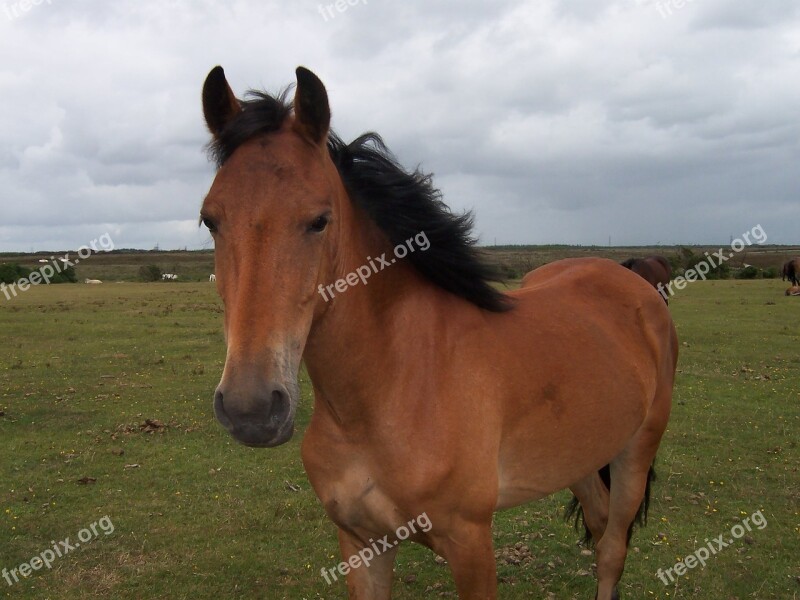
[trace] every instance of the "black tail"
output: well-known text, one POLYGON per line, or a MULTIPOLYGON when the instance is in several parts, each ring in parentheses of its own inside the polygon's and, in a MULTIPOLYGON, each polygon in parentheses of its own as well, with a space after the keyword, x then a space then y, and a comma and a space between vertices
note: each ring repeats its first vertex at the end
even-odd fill
MULTIPOLYGON (((656 473, 653 465, 650 466, 648 473, 644 497, 635 517, 629 528, 627 537, 629 543, 632 536, 635 526, 646 526, 651 494, 651 485, 656 479, 656 473)), ((586 525, 583 510, 577 498, 574 496, 565 509, 564 517, 566 521, 573 521, 577 531, 583 525, 584 533, 582 543, 588 546, 594 542, 590 531, 586 525)), ((610 466, 606 465, 599 470, 598 473, 606 488, 610 490, 611 484, 611 479, 610 466)))

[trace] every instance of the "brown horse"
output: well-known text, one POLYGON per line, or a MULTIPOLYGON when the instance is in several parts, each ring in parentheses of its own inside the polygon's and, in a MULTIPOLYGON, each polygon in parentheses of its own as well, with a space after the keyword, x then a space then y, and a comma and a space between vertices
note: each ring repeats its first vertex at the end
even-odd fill
POLYGON ((329 131, 330 111, 325 87, 312 72, 298 67, 294 104, 258 92, 245 101, 236 100, 220 67, 211 70, 203 89, 204 115, 213 136, 210 149, 220 169, 202 206, 201 219, 215 239, 215 274, 225 309, 226 363, 214 400, 215 415, 235 439, 248 446, 272 447, 291 439, 299 396, 297 374, 303 358, 314 387, 314 412, 302 443, 302 458, 310 481, 328 516, 337 524, 350 598, 388 600, 398 540, 408 538, 430 548, 449 562, 460 599, 495 599, 497 581, 491 529, 493 513, 570 488, 579 500, 587 528, 597 542, 597 599, 611 600, 623 571, 631 525, 644 510, 654 459, 669 416, 678 345, 669 311, 643 280, 605 259, 579 259, 554 262, 527 275, 520 290, 505 295, 494 288, 473 244, 470 215, 454 216, 443 204, 428 175, 403 170, 374 133, 346 144, 329 131), (424 514, 430 528, 405 527, 424 514))
POLYGON ((789 280, 794 287, 800 285, 800 258, 792 258, 783 265, 782 270, 782 280, 789 280))
POLYGON ((788 296, 800 296, 800 286, 795 285, 789 288, 785 291, 785 295, 788 296))
POLYGON ((644 258, 631 258, 621 263, 621 265, 631 270, 639 275, 647 281, 659 292, 666 303, 668 304, 668 294, 667 287, 671 279, 672 273, 670 263, 665 257, 658 255, 654 255, 644 258))

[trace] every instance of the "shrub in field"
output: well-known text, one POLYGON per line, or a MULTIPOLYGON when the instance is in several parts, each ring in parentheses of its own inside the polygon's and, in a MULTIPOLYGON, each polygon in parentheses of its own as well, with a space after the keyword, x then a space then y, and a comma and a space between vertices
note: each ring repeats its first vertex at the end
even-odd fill
POLYGON ((731 275, 731 268, 726 264, 721 264, 716 267, 709 272, 708 279, 729 279, 731 275))
POLYGON ((763 270, 762 273, 762 278, 769 279, 773 279, 778 277, 779 273, 777 267, 770 267, 763 270))
POLYGON ((736 275, 736 279, 755 279, 759 277, 759 269, 756 267, 751 265, 739 270, 736 275))
POLYGON ((77 277, 73 267, 70 266, 63 269, 50 278, 50 283, 77 283, 77 277))
POLYGON ((148 265, 142 266, 139 270, 139 279, 145 282, 149 282, 160 281, 162 278, 162 271, 160 267, 156 265, 148 265))
MULTIPOLYGON (((28 279, 32 273, 41 273, 43 269, 38 269, 34 271, 17 264, 2 264, 0 267, 0 283, 12 284, 24 278, 28 279)), ((77 282, 77 277, 73 267, 66 267, 59 272, 51 274, 45 270, 46 277, 42 276, 41 281, 52 284, 63 283, 73 283, 77 282)), ((51 264, 48 268, 51 272, 55 270, 51 264)))
POLYGON ((0 283, 10 284, 15 282, 22 278, 26 278, 31 274, 30 270, 18 264, 11 264, 5 263, 0 265, 0 283))
MULTIPOLYGON (((678 255, 670 259, 673 269, 673 275, 679 275, 685 273, 688 269, 693 269, 699 264, 705 262, 710 266, 717 263, 711 261, 705 254, 696 254, 690 248, 682 247, 678 255)), ((707 272, 706 279, 728 279, 731 273, 731 269, 727 264, 723 263, 715 266, 707 272)))
POLYGON ((679 254, 669 255, 668 260, 672 270, 673 276, 681 274, 685 271, 685 261, 690 257, 694 256, 694 253, 689 249, 685 247, 681 247, 679 254))

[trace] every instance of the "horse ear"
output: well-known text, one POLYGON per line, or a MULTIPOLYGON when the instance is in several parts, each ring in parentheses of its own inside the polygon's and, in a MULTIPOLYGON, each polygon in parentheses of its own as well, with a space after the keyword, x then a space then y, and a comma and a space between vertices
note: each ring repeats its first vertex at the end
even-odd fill
POLYGON ((202 97, 204 116, 209 130, 215 137, 219 135, 223 129, 241 110, 240 106, 225 77, 224 71, 221 66, 216 66, 209 73, 203 86, 202 97))
POLYGON ((329 130, 331 117, 327 93, 323 84, 317 76, 309 70, 303 67, 296 68, 297 85, 294 102, 295 117, 294 128, 297 133, 315 144, 324 144, 329 130))

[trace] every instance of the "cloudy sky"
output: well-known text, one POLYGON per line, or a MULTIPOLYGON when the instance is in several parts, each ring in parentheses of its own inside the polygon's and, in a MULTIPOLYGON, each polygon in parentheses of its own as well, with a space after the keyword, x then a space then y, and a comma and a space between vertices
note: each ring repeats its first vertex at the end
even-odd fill
POLYGON ((200 90, 207 71, 220 63, 238 95, 250 87, 275 91, 292 82, 297 64, 315 70, 328 87, 335 129, 347 140, 366 130, 379 131, 404 165, 433 171, 449 205, 456 211, 474 210, 482 243, 652 244, 725 243, 760 223, 773 243, 800 243, 800 2, 791 0, 340 0, 339 9, 329 0, 236 0, 228 2, 209 0, 0 0, 0 251, 74 249, 108 232, 118 247, 210 248, 210 237, 196 226, 199 206, 215 174, 202 149, 208 138, 201 115, 200 90))

